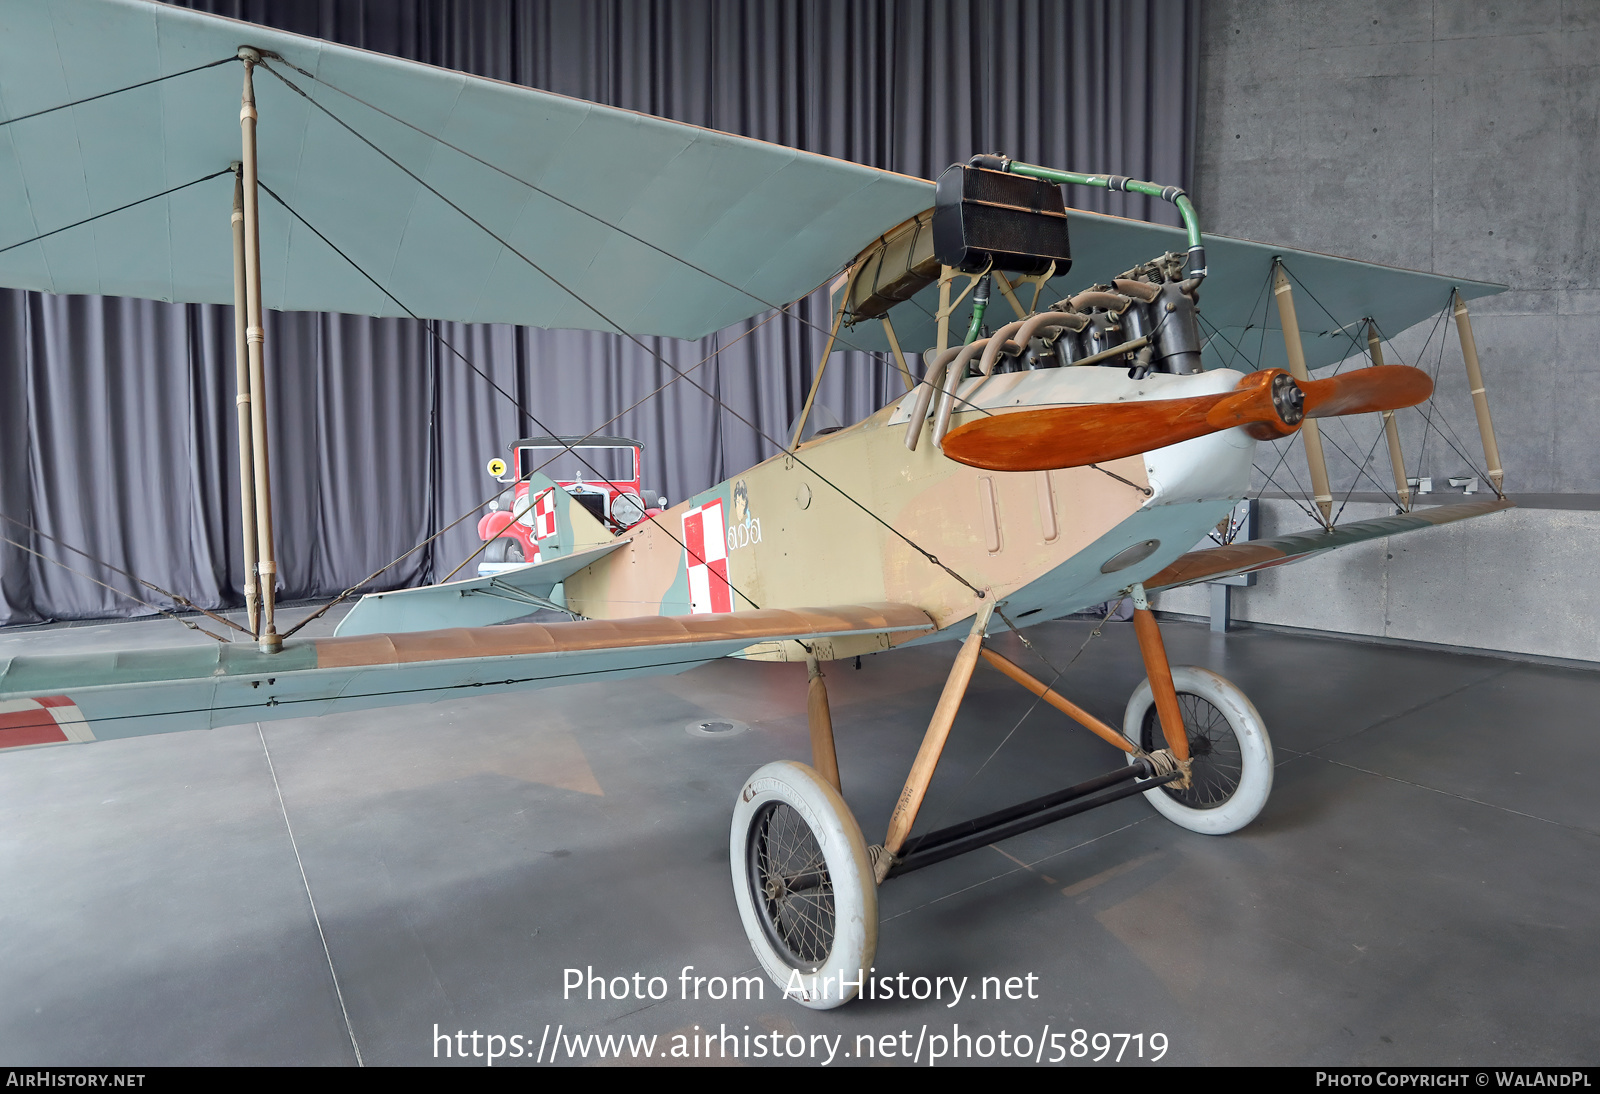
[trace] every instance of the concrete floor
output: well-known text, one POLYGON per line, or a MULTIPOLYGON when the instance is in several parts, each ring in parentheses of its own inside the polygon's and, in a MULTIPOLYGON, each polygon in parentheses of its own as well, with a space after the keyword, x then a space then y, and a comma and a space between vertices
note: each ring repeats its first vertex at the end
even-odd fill
MULTIPOLYGON (((856 1037, 910 1034, 895 1052, 939 1036, 1060 1033, 1125 1034, 1166 1035, 1165 1064, 1586 1064, 1600 1056, 1594 1001, 1600 957, 1593 879, 1600 868, 1600 804, 1594 791, 1600 673, 1254 631, 1219 637, 1192 623, 1165 626, 1172 660, 1215 668, 1249 692, 1269 726, 1280 766, 1264 815, 1240 834, 1215 839, 1178 830, 1136 797, 888 883, 882 891, 877 973, 965 977, 1034 975, 1037 999, 856 1003, 822 1014, 779 1000, 680 999, 680 969, 722 978, 758 972, 731 897, 726 833, 734 793, 761 763, 808 756, 803 667, 726 662, 670 677, 0 755, 0 1063, 34 1065, 335 1064, 449 1063, 433 1032, 521 1035, 531 1056, 544 1034, 658 1034, 657 1056, 698 1031, 843 1038, 835 1064, 858 1062, 856 1037), (671 990, 664 1001, 562 999, 564 969, 590 967, 605 975, 663 976, 671 990), (711 739, 684 728, 709 718, 738 720, 749 730, 711 739)), ((1114 768, 1120 756, 1045 707, 981 666, 918 828, 926 831, 1114 768)), ((883 654, 829 670, 845 792, 870 841, 878 840, 955 649, 944 646, 883 654)), ((1064 677, 1062 690, 1113 720, 1141 674, 1131 627, 1112 623, 1064 677)), ((0 634, 0 650, 189 640, 174 623, 157 621, 0 634)), ((1058 622, 1028 632, 1059 667, 1081 646, 1090 625, 1058 622)))

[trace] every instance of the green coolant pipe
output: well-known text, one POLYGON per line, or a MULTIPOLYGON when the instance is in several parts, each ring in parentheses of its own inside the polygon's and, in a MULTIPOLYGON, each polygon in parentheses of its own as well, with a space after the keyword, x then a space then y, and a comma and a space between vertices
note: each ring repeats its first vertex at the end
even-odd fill
POLYGON ((1181 187, 1163 186, 1118 175, 1089 175, 1052 169, 1010 160, 1002 156, 983 155, 974 157, 970 162, 972 166, 1004 171, 1055 183, 1098 187, 1114 192, 1132 192, 1159 198, 1175 204, 1187 231, 1190 277, 1202 278, 1206 275, 1206 261, 1197 214, 1189 197, 1181 187))
POLYGON ((970 344, 977 338, 981 330, 984 317, 990 298, 991 274, 984 274, 973 295, 973 309, 970 324, 963 344, 970 344))

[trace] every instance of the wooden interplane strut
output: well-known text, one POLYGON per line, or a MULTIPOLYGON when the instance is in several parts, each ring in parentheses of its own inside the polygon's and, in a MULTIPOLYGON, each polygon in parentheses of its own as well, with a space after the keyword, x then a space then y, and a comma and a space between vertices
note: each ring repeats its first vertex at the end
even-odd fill
MULTIPOLYGON (((1383 415, 1384 425, 1395 485, 1402 509, 1409 511, 1411 507, 1411 494, 1401 447, 1398 427, 1393 410, 1384 410, 1383 415)), ((1375 325, 1369 320, 1367 326, 1369 353, 1374 366, 1383 366, 1384 362, 1379 335, 1375 325)))
POLYGON ((256 508, 257 564, 261 609, 258 639, 263 652, 276 652, 282 649, 282 639, 276 631, 274 610, 277 570, 274 553, 268 445, 260 252, 258 173, 256 132, 257 116, 253 83, 253 67, 261 58, 254 49, 241 48, 243 87, 240 120, 242 139, 241 175, 247 321, 246 335, 249 370, 253 476, 256 508))
POLYGON ((259 635, 261 610, 258 565, 258 542, 253 461, 253 427, 250 358, 247 315, 248 309, 242 164, 235 164, 235 182, 231 221, 233 238, 236 402, 242 538, 243 584, 249 629, 252 635, 259 635))
POLYGON ((1455 319, 1486 462, 1486 470, 1497 494, 1503 495, 1504 474, 1489 408, 1474 335, 1465 301, 1458 291, 1453 294, 1455 319))
MULTIPOLYGON (((1290 373, 1302 384, 1309 379, 1290 282, 1280 261, 1275 261, 1273 267, 1274 293, 1284 338, 1290 373)), ((1301 431, 1313 492, 1313 499, 1322 516, 1323 526, 1332 527, 1332 497, 1325 456, 1318 423, 1306 422, 1301 431)))

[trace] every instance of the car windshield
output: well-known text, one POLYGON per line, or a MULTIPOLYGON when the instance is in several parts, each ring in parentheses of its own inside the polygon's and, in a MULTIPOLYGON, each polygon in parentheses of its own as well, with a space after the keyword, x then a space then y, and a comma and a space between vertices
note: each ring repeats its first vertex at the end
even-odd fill
POLYGON ((632 482, 636 477, 634 462, 635 450, 628 447, 591 447, 577 446, 573 449, 525 447, 519 450, 519 473, 524 477, 534 469, 556 481, 574 481, 597 482, 603 479, 613 482, 632 482))

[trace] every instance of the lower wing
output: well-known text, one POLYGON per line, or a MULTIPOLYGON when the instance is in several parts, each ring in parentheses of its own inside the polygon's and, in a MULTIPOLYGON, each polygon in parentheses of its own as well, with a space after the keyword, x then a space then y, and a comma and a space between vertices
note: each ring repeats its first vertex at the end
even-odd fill
POLYGON ((582 681, 681 672, 762 642, 884 635, 884 645, 895 645, 935 629, 925 612, 911 605, 885 603, 787 610, 769 609, 700 615, 527 624, 294 640, 272 655, 245 644, 44 655, 19 655, 0 662, 0 748, 124 737, 442 700, 466 688, 529 689, 582 681))
POLYGON ((1143 584, 1149 593, 1297 562, 1343 546, 1467 519, 1512 508, 1515 504, 1507 498, 1441 506, 1339 526, 1330 531, 1320 530, 1205 549, 1185 554, 1143 584))

